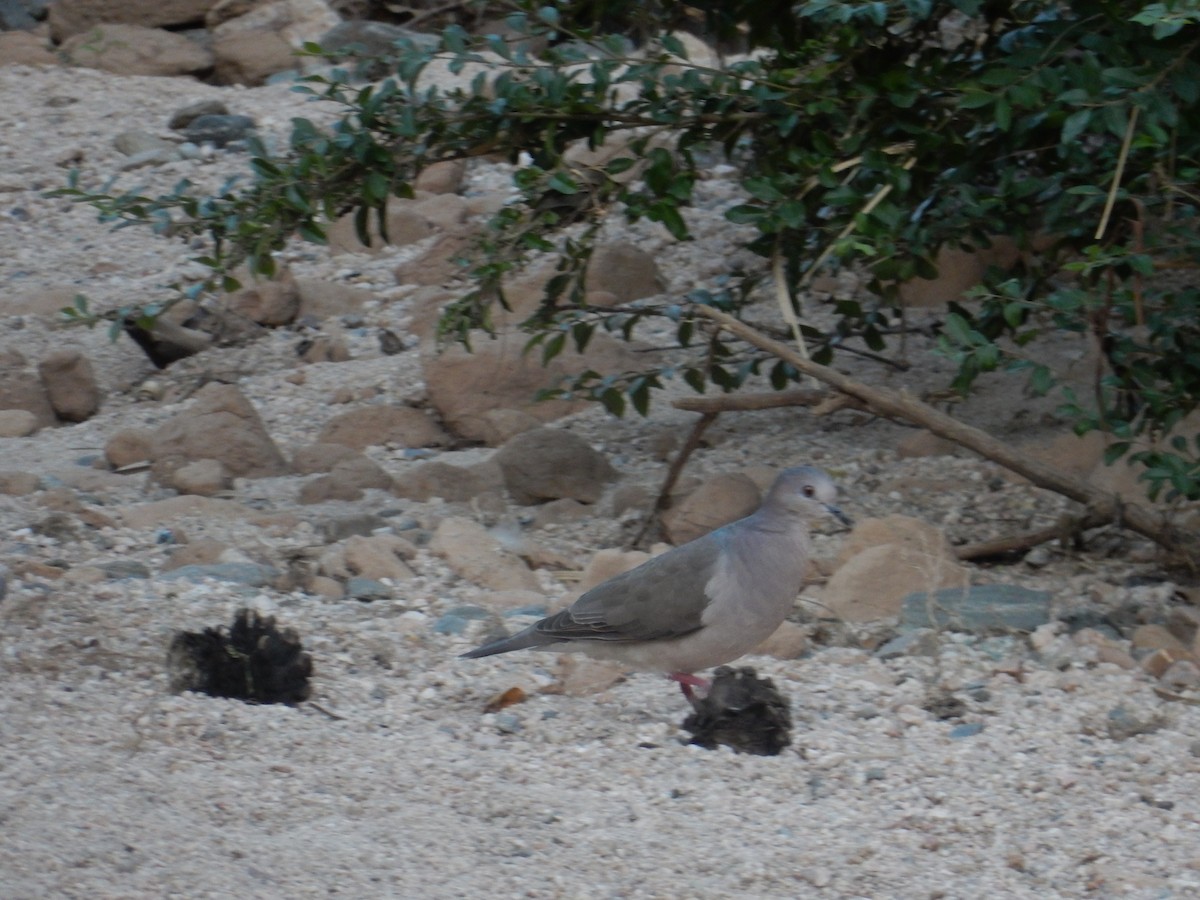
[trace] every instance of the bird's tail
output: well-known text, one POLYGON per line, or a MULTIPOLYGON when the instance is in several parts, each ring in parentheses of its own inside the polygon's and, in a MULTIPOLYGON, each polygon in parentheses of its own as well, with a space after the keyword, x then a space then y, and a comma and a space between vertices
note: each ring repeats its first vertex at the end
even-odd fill
POLYGON ((527 648, 534 648, 556 642, 553 638, 537 631, 535 624, 513 635, 493 641, 460 655, 460 658, 479 658, 527 648))

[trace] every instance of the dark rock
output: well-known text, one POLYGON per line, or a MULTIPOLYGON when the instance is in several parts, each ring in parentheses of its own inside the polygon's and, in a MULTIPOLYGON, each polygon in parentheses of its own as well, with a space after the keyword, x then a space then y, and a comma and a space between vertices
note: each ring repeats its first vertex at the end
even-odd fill
POLYGON ((777 755, 790 744, 791 715, 787 703, 769 678, 759 678, 752 667, 734 668, 723 666, 717 669, 708 694, 693 701, 694 712, 685 719, 683 728, 693 734, 692 743, 711 749, 723 744, 737 751, 757 755, 777 755))
POLYGON ((198 144, 208 142, 221 149, 232 142, 245 139, 256 127, 254 120, 250 117, 242 115, 207 115, 198 116, 181 129, 186 139, 198 144))
POLYGON ((224 116, 230 112, 223 101, 210 99, 195 102, 180 108, 173 113, 168 122, 168 127, 174 130, 182 130, 198 118, 202 116, 224 116))
POLYGON ((228 635, 223 628, 208 628, 202 633, 181 631, 175 634, 169 647, 167 664, 172 691, 195 691, 214 696, 257 702, 294 704, 307 700, 311 692, 312 659, 304 651, 299 636, 292 629, 278 630, 273 617, 262 618, 256 613, 242 608, 237 614, 228 635))
POLYGON ((187 565, 161 574, 160 578, 167 580, 185 580, 199 582, 206 578, 243 584, 249 587, 263 587, 272 586, 280 576, 280 572, 273 567, 251 563, 219 563, 203 565, 187 565))

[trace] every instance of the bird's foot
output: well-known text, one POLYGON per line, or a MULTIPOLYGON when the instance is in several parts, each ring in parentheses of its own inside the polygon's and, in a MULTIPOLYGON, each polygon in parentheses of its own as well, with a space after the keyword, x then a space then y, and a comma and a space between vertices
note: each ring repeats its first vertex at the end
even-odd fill
POLYGON ((702 677, 687 673, 669 673, 668 678, 678 683, 686 699, 694 706, 697 702, 694 688, 699 688, 706 694, 710 686, 710 682, 702 677))

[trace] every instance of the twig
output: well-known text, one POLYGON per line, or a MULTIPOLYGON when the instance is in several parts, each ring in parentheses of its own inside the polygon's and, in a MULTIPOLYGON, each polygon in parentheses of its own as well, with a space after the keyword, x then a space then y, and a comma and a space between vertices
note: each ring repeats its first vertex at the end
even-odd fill
POLYGON ((719 413, 715 411, 703 413, 693 426, 683 446, 672 462, 650 515, 646 519, 633 542, 633 546, 639 546, 659 515, 668 505, 671 493, 689 457, 699 446, 703 433, 716 419, 719 413))
POLYGON ((1140 108, 1134 105, 1131 110, 1113 178, 1099 225, 1094 236, 1094 240, 1100 240, 1105 233, 1113 209, 1123 176, 1131 145, 1140 108))
POLYGON ((1091 511, 1080 517, 1065 517, 1054 525, 1030 532, 957 547, 954 552, 959 560, 978 560, 1009 555, 1028 550, 1045 543, 1057 540, 1065 543, 1069 537, 1077 537, 1086 530, 1110 523, 1102 516, 1091 511))
POLYGON ((681 398, 673 401, 672 405, 676 408, 692 412, 710 413, 759 410, 793 406, 814 406, 826 399, 829 395, 826 390, 806 389, 796 389, 776 392, 727 394, 709 397, 681 398))
POLYGON ((863 402, 880 414, 914 422, 1023 476, 1037 486, 1062 494, 1089 507, 1085 518, 1095 525, 1116 522, 1174 552, 1194 554, 1200 546, 1200 534, 1176 528, 1161 515, 1140 504, 1122 504, 1117 496, 1105 492, 1086 481, 1031 458, 979 429, 961 422, 907 394, 885 388, 868 386, 832 369, 801 358, 787 346, 771 339, 727 314, 712 307, 697 306, 697 313, 716 322, 739 338, 789 363, 797 369, 863 402))

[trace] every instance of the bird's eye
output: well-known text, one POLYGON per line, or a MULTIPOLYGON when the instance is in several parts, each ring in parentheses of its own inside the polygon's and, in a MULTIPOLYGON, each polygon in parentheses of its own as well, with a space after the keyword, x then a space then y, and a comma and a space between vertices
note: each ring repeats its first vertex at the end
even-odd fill
POLYGON ((812 498, 815 494, 815 489, 813 485, 804 485, 802 489, 802 493, 805 497, 812 498))

